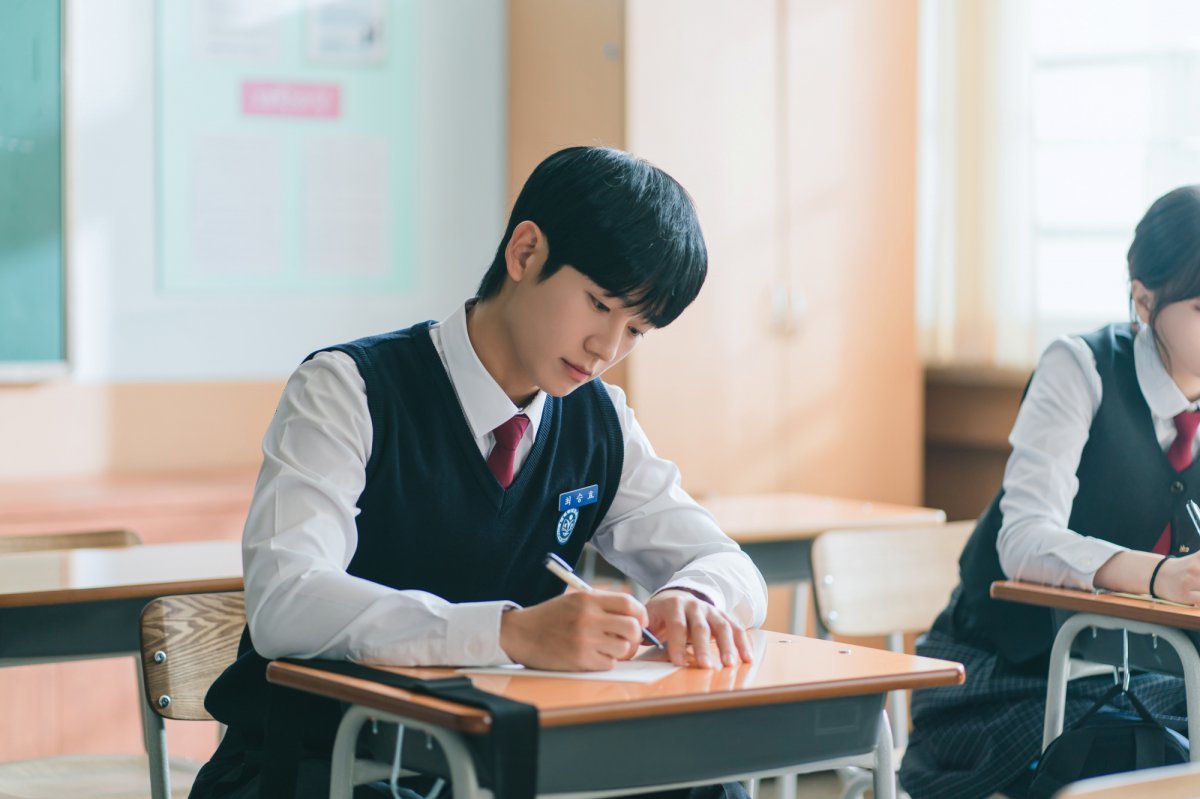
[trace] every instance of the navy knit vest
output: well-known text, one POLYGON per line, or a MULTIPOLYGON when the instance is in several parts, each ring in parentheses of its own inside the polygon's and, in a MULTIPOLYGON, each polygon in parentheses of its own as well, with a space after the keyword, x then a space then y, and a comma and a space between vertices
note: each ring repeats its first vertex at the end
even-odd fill
MULTIPOLYGON (((615 409, 603 384, 595 379, 563 398, 547 397, 534 444, 510 488, 501 488, 480 452, 426 324, 333 347, 353 358, 363 379, 374 434, 357 520, 358 544, 347 573, 394 588, 426 591, 456 603, 506 599, 528 607, 563 593, 564 584, 542 566, 546 553, 554 552, 573 565, 612 503, 622 471, 624 441, 615 409), (570 510, 560 510, 560 495, 598 485, 593 502, 580 505, 573 497, 570 510)), ((205 701, 212 716, 238 730, 251 746, 261 733, 265 710, 265 660, 253 650, 244 632, 238 661, 219 678, 205 701)), ((340 710, 332 702, 315 716, 306 737, 310 747, 327 752, 340 710)))
MULTIPOLYGON (((1139 387, 1134 364, 1134 336, 1128 324, 1106 326, 1082 338, 1094 353, 1103 393, 1077 468, 1078 488, 1069 519, 1069 528, 1081 534, 1110 541, 1133 550, 1151 551, 1169 520, 1172 524, 1172 552, 1197 551, 1200 542, 1183 508, 1189 496, 1200 496, 1200 459, 1177 474, 1157 441, 1151 413, 1139 387)), ((1005 578, 998 559, 997 538, 1003 522, 1001 489, 978 523, 960 558, 960 584, 933 628, 969 643, 1000 654, 1011 663, 1040 666, 1052 644, 1054 631, 1049 610, 989 598, 990 583, 1005 578)))

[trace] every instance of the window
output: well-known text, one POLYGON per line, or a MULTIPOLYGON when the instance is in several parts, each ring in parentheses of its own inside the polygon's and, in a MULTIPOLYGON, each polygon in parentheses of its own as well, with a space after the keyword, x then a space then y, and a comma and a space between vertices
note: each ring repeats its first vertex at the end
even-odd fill
POLYGON ((1174 0, 924 0, 922 8, 921 122, 918 308, 927 359, 934 363, 967 363, 1028 367, 1052 338, 1128 317, 1125 255, 1137 221, 1155 198, 1178 185, 1200 181, 1200 3, 1174 0))

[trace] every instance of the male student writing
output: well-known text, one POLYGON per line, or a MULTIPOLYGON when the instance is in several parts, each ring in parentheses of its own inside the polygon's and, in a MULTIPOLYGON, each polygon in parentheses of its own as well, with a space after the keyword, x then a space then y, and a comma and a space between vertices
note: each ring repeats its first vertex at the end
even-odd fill
MULTIPOLYGON (((511 662, 558 670, 604 670, 637 652, 644 626, 664 641, 673 662, 683 664, 689 644, 698 667, 715 668, 751 658, 746 629, 762 622, 766 588, 755 566, 680 487, 678 469, 655 454, 620 390, 597 379, 655 328, 669 324, 696 298, 705 278, 708 254, 687 192, 662 171, 619 150, 573 147, 553 154, 534 170, 516 201, 505 235, 475 297, 443 320, 333 347, 310 356, 290 379, 264 441, 264 461, 245 530, 244 553, 248 626, 238 658, 207 697, 211 713, 230 727, 222 745, 197 779, 193 797, 252 796, 261 767, 265 706, 265 659, 284 656, 332 658, 391 665, 485 665, 511 662), (574 564, 589 539, 612 564, 654 593, 644 606, 626 594, 600 591, 563 593, 562 583, 542 566, 549 551, 574 564)), ((311 770, 326 767, 338 708, 308 719, 304 746, 311 770)))

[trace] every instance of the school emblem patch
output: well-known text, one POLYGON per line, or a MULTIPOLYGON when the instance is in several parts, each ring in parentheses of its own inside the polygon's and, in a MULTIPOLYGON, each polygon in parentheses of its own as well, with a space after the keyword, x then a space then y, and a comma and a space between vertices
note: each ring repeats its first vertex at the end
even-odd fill
POLYGON ((577 523, 579 512, 574 508, 570 508, 561 515, 557 525, 557 533, 556 537, 559 544, 566 544, 573 532, 577 523))

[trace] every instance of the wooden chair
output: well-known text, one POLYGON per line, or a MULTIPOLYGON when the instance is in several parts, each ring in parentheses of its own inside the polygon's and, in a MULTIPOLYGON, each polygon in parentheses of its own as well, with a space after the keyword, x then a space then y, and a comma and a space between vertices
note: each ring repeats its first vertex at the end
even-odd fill
POLYGON ((212 720, 202 704, 210 684, 234 660, 245 617, 242 592, 170 596, 152 600, 142 612, 140 669, 142 680, 142 710, 148 756, 67 756, 0 764, 0 799, 37 799, 67 796, 147 796, 156 799, 186 797, 200 765, 189 760, 168 760, 164 719, 212 720))
POLYGON ((85 548, 112 548, 139 545, 143 542, 135 532, 125 529, 11 536, 0 536, 0 554, 8 554, 24 552, 85 548))
POLYGON ((151 601, 143 611, 141 621, 141 665, 144 693, 143 710, 149 755, 151 796, 155 799, 165 799, 172 795, 172 775, 168 757, 164 719, 189 720, 213 720, 204 707, 204 698, 213 682, 236 659, 238 645, 245 622, 244 596, 242 592, 168 596, 151 601))
MULTIPOLYGON (((904 652, 904 635, 926 631, 947 602, 959 579, 958 558, 975 525, 974 520, 927 527, 835 531, 824 533, 815 540, 812 548, 813 582, 817 610, 831 634, 844 637, 885 637, 888 650, 904 652)), ((889 695, 890 719, 897 754, 893 761, 898 765, 907 744, 909 720, 906 691, 895 691, 889 695)), ((870 785, 870 774, 859 772, 845 784, 843 797, 858 795, 870 785)))

